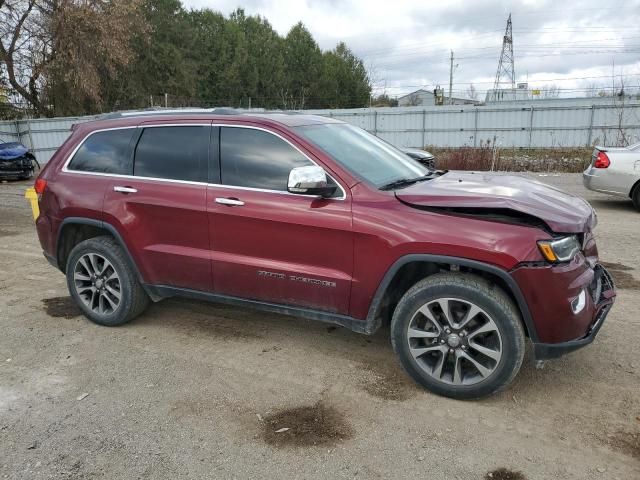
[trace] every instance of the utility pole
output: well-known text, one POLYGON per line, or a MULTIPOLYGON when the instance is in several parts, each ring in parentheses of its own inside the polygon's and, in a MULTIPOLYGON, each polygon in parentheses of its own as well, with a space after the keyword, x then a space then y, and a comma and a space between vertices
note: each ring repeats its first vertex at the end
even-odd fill
POLYGON ((451 49, 450 64, 450 69, 449 90, 449 99, 448 103, 453 105, 452 96, 453 74, 454 64, 454 54, 452 50, 451 49))

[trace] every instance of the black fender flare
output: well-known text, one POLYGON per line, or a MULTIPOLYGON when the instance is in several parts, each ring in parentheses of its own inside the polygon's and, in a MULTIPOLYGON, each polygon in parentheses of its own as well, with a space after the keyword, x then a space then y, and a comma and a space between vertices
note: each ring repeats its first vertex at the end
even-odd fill
POLYGON ((411 262, 429 262, 467 267, 492 274, 504 281, 517 303, 530 338, 534 342, 538 341, 537 331, 526 300, 517 283, 507 271, 496 266, 475 260, 451 256, 424 254, 410 254, 401 257, 392 264, 385 274, 376 291, 372 300, 367 314, 365 331, 372 334, 381 326, 380 312, 382 300, 387 289, 393 278, 400 268, 411 262))
POLYGON ((134 260, 126 243, 120 234, 114 226, 104 221, 85 217, 66 217, 59 226, 57 236, 55 248, 56 254, 56 260, 61 271, 65 267, 59 264, 58 253, 61 237, 65 226, 70 225, 86 225, 96 227, 108 231, 120 245, 127 257, 131 267, 134 271, 140 283, 143 285, 145 284, 144 280, 136 263, 134 260))

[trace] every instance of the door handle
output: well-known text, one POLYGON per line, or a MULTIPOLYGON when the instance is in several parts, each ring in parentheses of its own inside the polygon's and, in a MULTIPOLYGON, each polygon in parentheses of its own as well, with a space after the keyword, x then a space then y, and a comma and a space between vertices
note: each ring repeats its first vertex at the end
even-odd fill
POLYGON ((220 197, 215 199, 215 202, 221 204, 229 206, 242 206, 246 203, 242 201, 237 199, 220 197))
POLYGON ((114 186, 113 189, 115 192, 126 193, 137 193, 137 189, 131 187, 121 186, 114 186))

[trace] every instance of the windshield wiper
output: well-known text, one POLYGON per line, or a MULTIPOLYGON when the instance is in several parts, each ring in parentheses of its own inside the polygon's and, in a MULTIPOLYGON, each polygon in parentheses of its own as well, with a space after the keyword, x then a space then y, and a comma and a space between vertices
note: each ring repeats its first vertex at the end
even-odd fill
POLYGON ((379 187, 380 190, 392 190, 409 186, 416 183, 427 180, 432 179, 435 174, 435 171, 426 175, 409 179, 399 179, 379 187))

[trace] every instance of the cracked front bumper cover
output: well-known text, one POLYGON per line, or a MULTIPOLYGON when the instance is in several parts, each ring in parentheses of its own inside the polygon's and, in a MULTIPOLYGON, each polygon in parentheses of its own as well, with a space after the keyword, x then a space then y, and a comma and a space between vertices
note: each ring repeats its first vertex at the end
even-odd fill
POLYGON ((606 319, 614 303, 616 292, 614 283, 612 278, 605 268, 600 265, 596 265, 594 278, 588 290, 596 307, 596 313, 592 324, 584 337, 578 339, 565 342, 555 343, 534 343, 534 353, 536 360, 543 360, 557 358, 571 352, 581 348, 593 342, 606 319))

